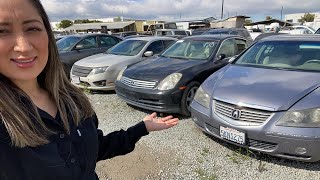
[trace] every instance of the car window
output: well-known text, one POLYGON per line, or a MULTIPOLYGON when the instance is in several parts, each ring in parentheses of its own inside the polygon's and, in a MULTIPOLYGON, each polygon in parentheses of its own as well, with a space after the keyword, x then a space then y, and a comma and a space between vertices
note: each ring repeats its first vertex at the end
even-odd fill
POLYGON ((227 57, 233 57, 235 54, 235 40, 233 39, 228 39, 224 41, 222 42, 224 43, 222 43, 218 52, 217 55, 221 55, 223 54, 227 57))
POLYGON ((176 40, 163 40, 164 48, 166 48, 172 45, 175 41, 176 40))
POLYGON ((125 40, 117 44, 108 50, 107 53, 110 54, 118 55, 133 56, 139 54, 139 53, 147 43, 147 41, 141 40, 135 40, 127 39, 129 40, 125 40))
POLYGON ((118 43, 119 42, 112 37, 108 36, 100 36, 100 43, 101 47, 111 47, 118 43))
POLYGON ((88 37, 80 41, 77 45, 78 48, 85 49, 93 48, 97 47, 97 43, 96 38, 95 36, 90 36, 92 37, 88 37))
POLYGON ((162 52, 164 48, 163 44, 161 40, 158 40, 153 42, 147 47, 146 51, 151 51, 155 54, 158 54, 162 52))
POLYGON ((69 37, 65 37, 57 41, 57 46, 59 51, 66 51, 70 49, 75 46, 76 43, 81 39, 80 37, 70 36, 69 37))
POLYGON ((320 42, 294 41, 262 41, 254 45, 247 51, 237 60, 236 64, 247 65, 262 66, 272 68, 283 68, 301 70, 313 70, 320 71, 320 42))
POLYGON ((241 39, 237 39, 235 40, 236 44, 236 54, 240 54, 241 52, 247 48, 247 42, 245 40, 241 39))
POLYGON ((174 31, 175 33, 175 35, 187 35, 185 31, 174 31))
POLYGON ((207 60, 212 54, 218 43, 217 41, 201 40, 179 40, 171 46, 164 52, 160 56, 183 59, 188 60, 188 59, 197 60, 207 60))

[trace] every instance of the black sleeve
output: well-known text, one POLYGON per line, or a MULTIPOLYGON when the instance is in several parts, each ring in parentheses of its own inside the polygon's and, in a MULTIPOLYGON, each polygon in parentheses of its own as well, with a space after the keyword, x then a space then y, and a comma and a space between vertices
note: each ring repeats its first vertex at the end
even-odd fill
MULTIPOLYGON (((99 145, 99 151, 97 161, 108 159, 119 155, 123 155, 128 153, 134 150, 135 146, 135 144, 141 137, 149 134, 143 121, 140 122, 133 126, 128 128, 127 131, 121 129, 120 131, 115 131, 108 134, 104 136, 102 130, 98 129, 97 129, 99 145)), ((95 117, 95 122, 97 128, 98 126, 98 122, 97 117, 95 117)))

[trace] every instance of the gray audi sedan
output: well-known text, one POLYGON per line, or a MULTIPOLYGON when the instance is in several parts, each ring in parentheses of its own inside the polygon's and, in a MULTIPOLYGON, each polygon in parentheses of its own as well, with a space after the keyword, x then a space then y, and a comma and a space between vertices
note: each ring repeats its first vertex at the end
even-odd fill
POLYGON ((302 161, 311 162, 320 161, 320 39, 317 35, 279 35, 264 38, 260 40, 235 59, 229 64, 213 74, 203 82, 197 91, 191 106, 191 112, 192 118, 196 125, 206 133, 230 143, 246 148, 279 157, 302 161))

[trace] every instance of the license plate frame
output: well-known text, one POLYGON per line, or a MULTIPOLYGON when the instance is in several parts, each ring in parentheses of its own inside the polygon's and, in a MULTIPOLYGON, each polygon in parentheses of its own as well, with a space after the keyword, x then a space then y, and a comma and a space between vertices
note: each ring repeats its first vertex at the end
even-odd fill
POLYGON ((219 133, 220 131, 220 137, 227 140, 234 142, 241 145, 245 145, 246 143, 246 134, 244 132, 237 130, 233 128, 228 127, 220 126, 219 133))
POLYGON ((71 81, 76 84, 80 84, 80 77, 76 76, 71 76, 71 81))

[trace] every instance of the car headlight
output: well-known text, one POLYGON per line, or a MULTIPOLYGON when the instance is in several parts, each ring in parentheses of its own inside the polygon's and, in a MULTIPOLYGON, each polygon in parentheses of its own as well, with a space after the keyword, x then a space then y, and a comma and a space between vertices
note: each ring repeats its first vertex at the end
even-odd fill
POLYGON ((181 79, 182 75, 181 73, 174 73, 172 74, 171 74, 164 79, 159 83, 158 90, 169 90, 174 88, 179 81, 181 79))
POLYGON ((276 125, 283 126, 302 127, 320 127, 320 108, 316 108, 312 109, 309 109, 297 111, 290 111, 286 112, 284 116, 278 121, 276 125))
POLYGON ((107 71, 108 67, 107 65, 106 67, 102 67, 94 68, 92 70, 89 74, 89 75, 93 75, 103 73, 107 71))
POLYGON ((193 100, 195 101, 206 108, 209 109, 210 97, 203 89, 201 86, 197 89, 195 96, 193 100))
POLYGON ((127 67, 124 68, 118 73, 117 80, 120 81, 123 74, 123 73, 127 67))

